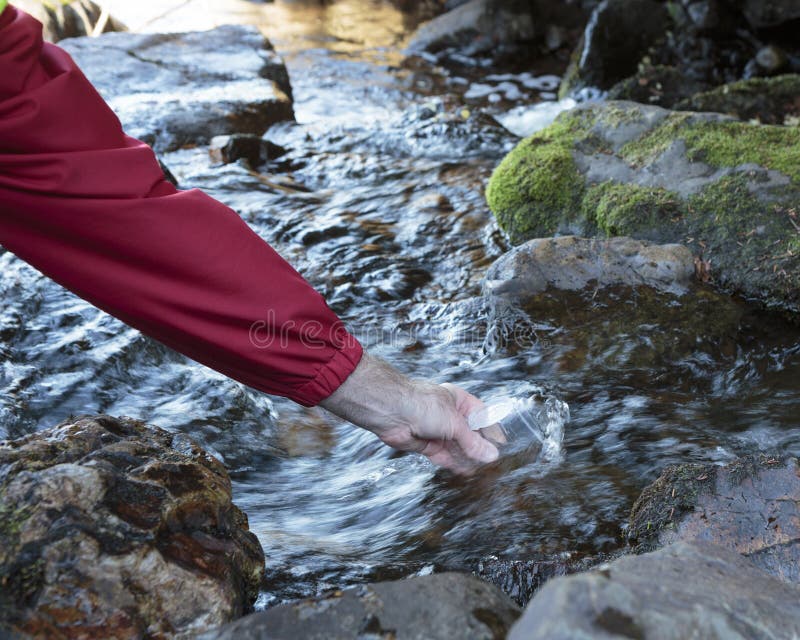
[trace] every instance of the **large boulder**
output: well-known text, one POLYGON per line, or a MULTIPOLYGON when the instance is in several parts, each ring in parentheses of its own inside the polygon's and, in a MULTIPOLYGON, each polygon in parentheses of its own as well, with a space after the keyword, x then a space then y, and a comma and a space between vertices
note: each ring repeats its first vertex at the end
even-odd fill
POLYGON ((800 632, 800 589, 767 575, 737 553, 709 544, 680 542, 655 552, 622 558, 588 573, 554 579, 547 583, 531 602, 508 636, 509 640, 578 640, 613 639, 681 640, 692 638, 727 640, 778 639, 797 637, 800 632))
POLYGON ((469 638, 473 640, 493 640, 504 637, 520 613, 519 608, 496 587, 466 574, 444 573, 393 581, 376 583, 342 591, 323 597, 285 604, 251 615, 203 636, 197 640, 328 640, 363 640, 370 638, 385 640, 449 640, 453 638, 469 638))
POLYGON ((495 169, 487 189, 488 204, 514 243, 558 233, 580 233, 586 235, 621 235, 654 241, 686 243, 709 269, 708 274, 717 284, 792 311, 800 306, 800 222, 796 220, 800 205, 800 128, 742 123, 718 114, 675 112, 625 101, 586 105, 563 114, 548 128, 522 141, 495 169))
POLYGON ((549 288, 578 291, 589 286, 597 288, 619 285, 636 286, 649 286, 658 290, 678 294, 686 292, 695 275, 694 257, 685 246, 676 244, 662 245, 622 237, 610 238, 583 238, 572 236, 562 236, 554 238, 533 239, 513 249, 499 258, 487 271, 484 287, 486 293, 524 298, 545 292, 549 288))
POLYGON ((653 0, 604 0, 594 10, 562 81, 559 96, 563 98, 585 87, 595 87, 604 90, 634 73, 640 60, 650 46, 663 36, 669 25, 669 16, 663 3, 653 0))
POLYGON ((797 459, 782 460, 764 455, 756 455, 737 460, 724 467, 699 464, 685 464, 668 468, 654 483, 645 489, 635 504, 631 516, 628 534, 637 550, 647 550, 677 541, 706 541, 732 549, 746 556, 759 567, 785 581, 800 583, 800 468, 797 459))
POLYGON ((243 133, 262 135, 273 123, 294 119, 288 74, 282 61, 256 27, 224 26, 208 31, 171 34, 146 34, 114 33, 95 38, 79 38, 62 41, 59 45, 67 50, 119 117, 127 133, 149 143, 159 152, 173 150, 185 145, 205 144, 216 135, 243 133))
POLYGON ((76 420, 20 439, 0 444, 0 629, 53 639, 92 638, 136 639, 146 637, 185 638, 236 618, 251 609, 264 571, 264 556, 257 539, 248 529, 247 517, 231 502, 231 482, 223 465, 185 437, 131 420, 101 416, 76 420))
POLYGON ((675 108, 679 110, 692 111, 709 111, 727 114, 743 120, 756 119, 765 124, 788 124, 796 121, 800 114, 800 74, 786 74, 770 78, 754 78, 724 85, 709 91, 699 93, 676 103, 675 108))
POLYGON ((412 53, 429 52, 433 53, 448 49, 457 49, 462 53, 470 55, 489 52, 518 43, 532 40, 536 36, 529 4, 523 0, 515 0, 508 2, 497 0, 471 0, 423 24, 412 34, 407 44, 407 52, 412 53))

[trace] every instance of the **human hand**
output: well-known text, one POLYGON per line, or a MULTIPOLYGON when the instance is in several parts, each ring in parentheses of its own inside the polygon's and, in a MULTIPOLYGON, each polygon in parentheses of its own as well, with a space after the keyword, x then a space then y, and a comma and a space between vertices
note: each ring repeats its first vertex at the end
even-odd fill
POLYGON ((494 445, 478 433, 470 430, 466 416, 483 406, 480 400, 462 389, 450 384, 439 385, 422 381, 412 381, 384 362, 365 353, 361 362, 348 378, 321 406, 341 417, 373 432, 386 444, 399 450, 422 453, 434 463, 458 472, 466 472, 479 464, 491 462, 499 456, 494 445))

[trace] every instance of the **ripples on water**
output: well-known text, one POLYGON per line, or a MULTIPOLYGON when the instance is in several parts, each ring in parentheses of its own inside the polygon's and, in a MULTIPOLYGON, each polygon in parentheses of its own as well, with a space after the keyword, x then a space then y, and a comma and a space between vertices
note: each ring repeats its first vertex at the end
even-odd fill
MULTIPOLYGON (((403 29, 402 16, 378 2, 387 16, 374 39, 345 38, 355 28, 352 12, 287 34, 268 21, 265 28, 286 57, 293 83, 299 125, 279 127, 269 134, 291 152, 258 174, 237 165, 212 166, 204 149, 182 150, 164 158, 184 187, 199 186, 233 207, 308 278, 371 349, 411 375, 458 383, 488 401, 540 384, 570 404, 572 419, 565 432, 565 461, 543 476, 523 455, 504 460, 471 478, 450 477, 418 457, 396 455, 367 433, 281 399, 272 400, 183 359, 73 297, 7 253, 0 255, 3 308, 0 312, 0 435, 14 437, 49 426, 71 414, 104 412, 138 417, 166 428, 189 433, 222 458, 232 471, 236 498, 266 550, 269 574, 260 605, 349 583, 441 568, 469 568, 481 556, 538 557, 569 551, 589 553, 614 549, 619 543, 632 500, 667 464, 688 461, 723 461, 754 446, 800 454, 800 437, 794 427, 800 404, 800 332, 736 302, 722 303, 702 290, 679 300, 646 292, 612 291, 540 299, 524 316, 499 317, 497 307, 480 297, 480 282, 487 266, 508 247, 486 207, 482 192, 491 170, 516 139, 479 115, 483 105, 497 112, 516 106, 488 100, 463 103, 471 80, 432 66, 404 64, 394 45, 403 29)), ((264 15, 291 17, 293 4, 278 3, 264 15)))

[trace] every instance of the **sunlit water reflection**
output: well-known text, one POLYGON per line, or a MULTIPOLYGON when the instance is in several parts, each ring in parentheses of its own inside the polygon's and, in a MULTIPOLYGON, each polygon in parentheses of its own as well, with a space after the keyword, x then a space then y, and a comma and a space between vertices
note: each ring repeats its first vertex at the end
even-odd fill
MULTIPOLYGON (((490 401, 540 385, 568 401, 573 416, 564 437, 565 460, 542 474, 534 457, 513 456, 467 479, 438 472, 420 457, 395 455, 369 434, 281 399, 273 400, 207 370, 150 341, 60 289, 7 253, 0 255, 2 306, 0 313, 0 434, 13 437, 49 426, 69 415, 101 412, 130 415, 193 436, 227 463, 234 479, 235 495, 264 547, 270 572, 260 605, 350 583, 440 568, 469 568, 481 556, 541 557, 565 551, 592 553, 617 547, 634 497, 667 463, 724 460, 756 446, 800 454, 800 436, 794 428, 800 405, 800 334, 793 328, 734 303, 724 305, 700 291, 678 300, 622 290, 556 297, 528 308, 522 334, 513 330, 517 320, 499 322, 492 304, 481 298, 480 283, 487 266, 508 248, 485 204, 483 189, 493 167, 517 139, 479 112, 510 110, 515 104, 462 97, 473 83, 467 74, 403 61, 397 49, 404 17, 384 3, 367 39, 344 34, 358 22, 344 3, 338 16, 303 13, 320 18, 290 32, 276 33, 278 18, 263 25, 286 58, 294 88, 298 125, 277 127, 269 136, 291 151, 258 174, 238 165, 213 166, 204 148, 183 150, 164 158, 184 187, 199 186, 227 203, 305 274, 370 349, 411 375, 457 383, 490 401)), ((306 5, 279 3, 261 15, 288 19, 306 5)))

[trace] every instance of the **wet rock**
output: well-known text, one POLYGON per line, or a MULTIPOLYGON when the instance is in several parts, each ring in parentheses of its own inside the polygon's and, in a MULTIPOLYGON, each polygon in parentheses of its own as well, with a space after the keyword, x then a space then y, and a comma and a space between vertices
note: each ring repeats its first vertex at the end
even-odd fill
POLYGON ((515 243, 559 233, 624 236, 660 242, 687 244, 705 267, 705 279, 758 300, 792 311, 800 309, 800 224, 796 219, 800 204, 800 129, 738 122, 718 114, 674 112, 628 102, 609 102, 581 107, 561 115, 551 126, 521 142, 497 167, 487 188, 487 200, 499 223, 515 243))
POLYGON ((758 567, 785 581, 800 583, 800 468, 796 459, 783 460, 765 455, 755 455, 740 459, 723 467, 713 465, 687 464, 667 468, 656 481, 645 489, 634 505, 630 520, 629 537, 639 550, 645 550, 679 541, 701 540, 732 549, 745 556, 758 567))
POLYGON ((773 75, 784 69, 788 63, 788 58, 785 52, 780 48, 774 45, 769 45, 760 49, 756 54, 754 60, 763 73, 760 75, 773 75))
POLYGON ((624 237, 606 239, 562 236, 530 240, 500 257, 487 272, 484 287, 488 294, 518 297, 527 297, 544 292, 549 288, 577 291, 591 285, 596 288, 618 285, 637 286, 646 285, 658 290, 679 294, 685 292, 694 278, 694 259, 689 249, 679 244, 659 245, 624 237))
POLYGON ((257 167, 261 162, 261 138, 255 135, 243 134, 232 134, 234 135, 216 136, 210 140, 209 155, 213 161, 226 164, 234 162, 240 159, 244 159, 250 167, 257 167))
POLYGON ((467 107, 447 109, 442 103, 434 101, 410 108, 403 115, 401 119, 384 130, 384 135, 375 140, 376 149, 393 154, 404 153, 418 157, 449 159, 455 155, 459 157, 502 157, 514 144, 517 138, 502 126, 490 115, 480 110, 472 110, 467 107))
POLYGON ((604 0, 593 12, 562 81, 558 96, 563 98, 585 87, 594 87, 605 90, 610 88, 617 82, 635 73, 639 62, 647 49, 663 36, 669 23, 669 16, 663 4, 654 0, 604 0))
POLYGON ((249 610, 257 595, 265 560, 259 542, 248 529, 246 516, 231 502, 231 482, 223 465, 187 438, 133 420, 99 416, 76 420, 17 440, 0 442, 0 627, 43 638, 98 638, 187 637, 236 618, 249 610))
POLYGON ((800 589, 777 580, 761 571, 736 553, 710 544, 680 542, 647 555, 625 557, 587 573, 551 580, 534 598, 509 634, 509 640, 576 640, 600 638, 627 638, 655 640, 681 640, 685 638, 723 638, 732 640, 792 638, 800 634, 800 589))
POLYGON ((120 118, 127 133, 153 145, 157 152, 173 150, 183 146, 208 143, 212 136, 235 133, 262 134, 274 123, 293 119, 291 95, 286 68, 267 40, 254 27, 224 26, 205 32, 191 32, 175 34, 110 34, 95 38, 70 39, 60 43, 72 56, 120 118))
POLYGON ((121 22, 108 14, 104 14, 100 6, 91 0, 76 0, 72 2, 57 2, 51 3, 38 0, 15 0, 14 5, 28 13, 41 22, 43 26, 43 36, 46 41, 55 42, 68 38, 93 35, 112 32, 126 31, 127 27, 121 22))
POLYGON ((755 78, 726 85, 693 96, 677 103, 675 108, 688 111, 712 111, 727 114, 743 120, 756 119, 765 124, 785 124, 788 118, 800 118, 800 75, 788 74, 767 79, 755 78))
POLYGON ((471 0, 420 26, 412 35, 407 44, 407 52, 412 53, 430 52, 434 53, 447 49, 458 49, 463 55, 474 55, 484 53, 496 53, 497 49, 512 46, 513 44, 532 40, 536 35, 533 21, 528 3, 518 0, 507 2, 499 0, 471 0))
POLYGON ((800 19, 800 4, 795 0, 736 0, 750 24, 757 29, 777 26, 796 19, 800 19))
POLYGON ((209 154, 212 161, 227 164, 241 159, 245 160, 249 167, 254 169, 264 163, 278 158, 286 153, 286 149, 272 142, 250 134, 234 134, 223 136, 215 136, 211 141, 209 147, 209 154))
POLYGON ((353 640, 366 638, 408 640, 449 640, 453 638, 469 638, 474 640, 503 638, 519 615, 519 608, 496 587, 465 574, 443 573, 388 582, 381 582, 336 592, 329 596, 285 604, 251 615, 203 636, 197 640, 276 640, 302 638, 306 640, 353 640))
POLYGON ((506 560, 494 558, 487 558, 480 561, 475 571, 476 575, 498 587, 518 604, 524 607, 544 584, 551 579, 584 571, 601 562, 599 558, 586 557, 549 560, 506 560))
POLYGON ((686 7, 686 11, 688 16, 695 28, 702 31, 710 31, 719 27, 721 20, 721 9, 717 0, 702 0, 690 3, 686 7))
POLYGON ((671 108, 677 103, 709 88, 705 83, 693 79, 677 68, 671 66, 655 65, 641 65, 636 74, 617 83, 608 91, 607 98, 611 100, 628 100, 646 104, 651 104, 671 108))

